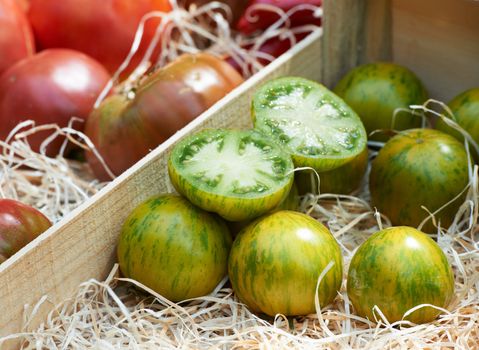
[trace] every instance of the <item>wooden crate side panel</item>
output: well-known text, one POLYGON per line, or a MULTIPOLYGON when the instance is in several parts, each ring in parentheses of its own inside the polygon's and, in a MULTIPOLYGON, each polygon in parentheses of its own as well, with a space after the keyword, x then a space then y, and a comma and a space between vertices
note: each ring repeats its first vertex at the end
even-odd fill
POLYGON ((324 84, 331 88, 337 83, 339 79, 351 69, 362 63, 381 60, 388 60, 392 59, 391 26, 391 0, 326 0, 323 6, 325 15, 323 22, 324 33, 323 44, 323 76, 324 84))
MULTIPOLYGON (((122 224, 129 212, 138 204, 147 198, 158 193, 170 192, 172 188, 168 178, 166 166, 169 152, 174 144, 183 136, 205 127, 250 127, 250 100, 257 86, 270 78, 287 75, 305 76, 317 80, 321 80, 321 62, 320 41, 321 31, 317 31, 261 72, 243 84, 217 104, 152 152, 95 196, 74 211, 70 215, 23 249, 0 267, 0 337, 20 331, 25 303, 32 307, 44 295, 48 295, 48 301, 39 309, 32 326, 37 325, 46 315, 53 305, 69 297, 79 284, 91 278, 103 280, 114 264, 117 237, 122 224)), ((15 347, 18 343, 12 342, 7 345, 3 344, 1 349, 15 347)))
POLYGON ((393 53, 395 61, 408 67, 418 74, 424 82, 432 97, 441 99, 446 102, 464 90, 474 87, 479 87, 479 1, 467 0, 393 0, 393 53))

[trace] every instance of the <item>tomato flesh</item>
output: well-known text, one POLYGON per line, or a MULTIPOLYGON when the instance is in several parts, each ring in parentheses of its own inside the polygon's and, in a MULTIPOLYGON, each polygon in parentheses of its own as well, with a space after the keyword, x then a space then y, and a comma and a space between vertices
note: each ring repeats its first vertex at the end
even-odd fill
POLYGON ((232 221, 240 221, 254 218, 276 207, 288 194, 293 182, 293 164, 290 157, 281 150, 278 146, 262 135, 252 130, 206 130, 185 139, 175 147, 169 161, 169 173, 173 184, 178 191, 183 194, 193 203, 206 210, 216 212, 226 219, 232 221))
POLYGON ((287 77, 270 81, 261 87, 255 94, 252 107, 254 124, 255 129, 269 135, 285 146, 291 154, 296 166, 302 167, 307 166, 312 167, 319 171, 331 170, 344 164, 362 152, 365 147, 367 138, 363 125, 354 111, 350 108, 338 97, 322 85, 303 78, 287 77))

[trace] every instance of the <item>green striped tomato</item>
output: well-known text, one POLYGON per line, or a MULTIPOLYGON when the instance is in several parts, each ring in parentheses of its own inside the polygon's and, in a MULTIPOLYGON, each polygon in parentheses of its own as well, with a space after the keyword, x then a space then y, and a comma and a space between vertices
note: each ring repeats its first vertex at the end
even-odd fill
MULTIPOLYGON (((300 206, 300 197, 298 191, 298 187, 294 181, 291 189, 287 197, 276 207, 270 212, 284 210, 298 211, 300 206)), ((244 228, 250 224, 253 220, 247 220, 243 221, 236 221, 238 222, 231 221, 227 221, 228 228, 234 237, 244 228)))
MULTIPOLYGON (((385 63, 379 62, 362 65, 353 69, 344 76, 334 89, 334 92, 344 99, 360 116, 368 133, 380 129, 389 129, 402 130, 419 127, 421 123, 421 119, 407 112, 400 112, 393 122, 393 115, 396 108, 406 108, 414 104, 421 104, 427 100, 428 95, 422 83, 414 73, 406 68, 392 63, 385 63)), ((384 135, 377 134, 369 138, 377 140, 387 140, 384 135)))
POLYGON ((307 79, 296 77, 283 77, 268 82, 259 88, 254 96, 252 104, 252 115, 255 129, 274 139, 279 143, 291 154, 296 167, 311 167, 320 172, 336 168, 348 162, 361 153, 366 145, 367 137, 364 127, 358 116, 344 101, 322 85, 307 79))
POLYGON ((315 312, 315 292, 318 279, 321 273, 331 261, 334 264, 321 281, 318 294, 320 305, 324 307, 333 301, 341 285, 342 279, 342 259, 339 246, 335 239, 325 226, 307 215, 291 211, 278 211, 258 219, 241 231, 234 242, 230 255, 228 268, 230 280, 236 294, 253 312, 262 313, 273 316, 279 313, 285 315, 305 315, 315 312))
MULTIPOLYGON (((448 105, 452 112, 456 121, 464 130, 468 132, 475 142, 479 144, 479 88, 475 88, 466 91, 455 97, 448 105)), ((446 123, 440 118, 437 123, 436 128, 453 136, 460 141, 464 143, 464 138, 460 133, 446 125, 446 123)), ((479 162, 479 155, 474 152, 471 147, 471 152, 476 158, 476 162, 479 162)))
POLYGON ((232 221, 240 221, 253 219, 271 210, 280 204, 288 194, 294 180, 293 169, 293 163, 289 155, 267 137, 253 130, 212 129, 202 131, 184 139, 176 145, 171 154, 168 165, 169 174, 174 187, 194 204, 208 211, 215 212, 227 220, 232 221))
MULTIPOLYGON (((365 147, 364 151, 347 163, 335 169, 318 173, 320 177, 320 189, 321 193, 345 194, 349 194, 359 188, 366 172, 368 161, 368 148, 365 147)), ((295 180, 298 185, 299 191, 300 194, 311 193, 317 194, 318 191, 317 178, 315 173, 311 171, 300 171, 295 174, 295 180)))
POLYGON ((127 277, 132 278, 151 288, 172 301, 179 301, 190 298, 198 297, 210 293, 227 273, 227 260, 232 241, 228 230, 224 222, 215 215, 206 212, 194 206, 182 197, 174 195, 163 195, 153 197, 135 208, 124 223, 120 236, 117 254, 122 273, 127 277))
MULTIPOLYGON (((389 140, 372 163, 369 184, 371 194, 372 204, 381 212, 388 216, 394 225, 418 226, 428 215, 422 206, 433 212, 456 197, 468 185, 468 159, 463 145, 451 136, 432 129, 411 129, 400 133, 389 140)), ((459 206, 464 198, 459 198, 436 215, 444 228, 450 225, 459 206)), ((433 229, 431 224, 423 228, 428 231, 433 229)))
MULTIPOLYGON (((358 248, 350 264, 347 282, 347 292, 357 314, 374 322, 373 308, 376 304, 391 323, 403 319, 404 314, 413 307, 423 304, 429 304, 444 308, 448 306, 454 294, 454 278, 452 269, 445 255, 438 245, 427 235, 413 228, 404 226, 387 228, 374 234, 358 248)), ((433 307, 424 307, 415 311, 404 319, 417 323, 424 323, 434 320, 441 312, 433 307)))

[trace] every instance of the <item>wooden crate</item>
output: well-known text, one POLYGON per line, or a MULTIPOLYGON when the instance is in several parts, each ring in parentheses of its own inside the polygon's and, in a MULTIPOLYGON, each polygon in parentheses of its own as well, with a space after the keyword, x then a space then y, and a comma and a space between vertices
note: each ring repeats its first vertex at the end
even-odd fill
MULTIPOLYGON (((81 282, 93 278, 101 280, 106 278, 114 263, 117 237, 122 223, 127 215, 138 203, 155 194, 172 190, 167 173, 167 157, 173 145, 184 136, 205 127, 250 127, 250 99, 257 86, 270 78, 287 75, 305 76, 331 86, 349 69, 363 62, 382 60, 392 60, 410 67, 426 84, 432 96, 446 101, 461 91, 479 84, 479 0, 325 0, 323 32, 319 30, 242 85, 167 141, 48 231, 0 266, 0 337, 20 331, 25 305, 34 306, 42 296, 48 295, 48 302, 41 305, 33 324, 41 322, 51 307, 71 295, 81 282)), ((5 348, 15 347, 17 343, 4 344, 5 348)))

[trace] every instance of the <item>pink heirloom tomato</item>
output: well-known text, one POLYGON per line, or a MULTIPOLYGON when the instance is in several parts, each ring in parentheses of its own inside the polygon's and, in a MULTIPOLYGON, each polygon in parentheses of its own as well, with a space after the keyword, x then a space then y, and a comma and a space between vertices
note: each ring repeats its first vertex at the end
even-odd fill
MULTIPOLYGON (((157 71, 144 80, 131 94, 118 94, 110 96, 99 107, 93 111, 88 120, 85 131, 93 142, 113 174, 119 175, 180 129, 186 125, 231 91, 243 81, 242 77, 228 64, 220 59, 208 54, 201 53, 193 55, 183 55, 168 65, 157 71)), ((102 180, 111 180, 104 168, 95 155, 88 151, 87 159, 97 177, 102 180)))

